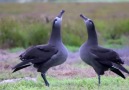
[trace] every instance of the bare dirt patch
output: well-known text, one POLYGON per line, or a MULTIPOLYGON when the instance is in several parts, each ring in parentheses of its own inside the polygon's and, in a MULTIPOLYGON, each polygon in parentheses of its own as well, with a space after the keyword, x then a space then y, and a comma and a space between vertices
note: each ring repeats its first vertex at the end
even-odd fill
MULTIPOLYGON (((79 57, 79 53, 78 52, 74 53, 71 53, 70 51, 69 56, 67 60, 64 64, 54 67, 52 67, 52 68, 48 70, 47 74, 50 76, 55 77, 59 79, 66 78, 66 79, 69 78, 73 78, 77 77, 82 78, 86 78, 97 77, 96 73, 95 72, 92 67, 91 67, 83 62, 79 57)), ((19 71, 20 72, 12 73, 12 67, 17 64, 17 63, 21 61, 18 58, 19 54, 20 56, 21 50, 20 52, 12 53, 11 53, 6 50, 0 50, 0 70, 1 68, 0 73, 1 73, 0 77, 0 81, 8 79, 18 78, 22 78, 27 77, 36 78, 38 73, 37 73, 36 69, 32 68, 34 67, 29 67, 19 71)), ((128 66, 129 64, 129 58, 127 52, 129 51, 127 50, 123 49, 125 50, 117 50, 121 57, 123 59, 128 66)), ((110 71, 106 71, 108 72, 105 72, 105 76, 117 76, 117 75, 110 71)), ((127 74, 124 75, 128 76, 127 74)))

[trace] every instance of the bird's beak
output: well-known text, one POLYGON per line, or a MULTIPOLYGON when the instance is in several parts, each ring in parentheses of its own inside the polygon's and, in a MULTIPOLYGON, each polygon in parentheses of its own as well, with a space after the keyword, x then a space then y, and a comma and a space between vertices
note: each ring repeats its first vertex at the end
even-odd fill
POLYGON ((86 21, 87 19, 88 21, 88 18, 81 14, 80 13, 80 17, 86 21))
POLYGON ((59 13, 58 17, 61 18, 65 11, 63 10, 59 13))

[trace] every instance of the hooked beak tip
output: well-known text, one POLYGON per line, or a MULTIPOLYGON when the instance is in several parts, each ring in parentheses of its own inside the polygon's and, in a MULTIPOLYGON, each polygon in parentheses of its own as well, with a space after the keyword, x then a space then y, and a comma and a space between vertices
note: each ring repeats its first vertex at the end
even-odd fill
POLYGON ((80 17, 83 17, 82 13, 81 15, 80 13, 80 17))
POLYGON ((66 10, 62 10, 61 13, 64 13, 65 11, 66 10))
POLYGON ((89 19, 82 14, 80 14, 80 17, 85 20, 87 20, 89 19))
POLYGON ((66 10, 62 10, 58 16, 60 18, 61 18, 65 11, 66 10))

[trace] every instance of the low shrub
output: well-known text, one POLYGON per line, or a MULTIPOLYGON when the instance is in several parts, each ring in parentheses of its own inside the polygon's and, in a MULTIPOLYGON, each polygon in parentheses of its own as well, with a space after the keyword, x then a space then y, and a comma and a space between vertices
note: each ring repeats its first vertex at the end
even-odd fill
MULTIPOLYGON (((48 40, 50 36, 51 30, 51 24, 53 23, 47 23, 47 24, 39 20, 31 20, 34 18, 25 18, 21 20, 17 18, 13 17, 3 17, 5 18, 0 18, 0 46, 1 48, 18 47, 27 47, 33 45, 41 44, 43 43, 47 43, 48 40)), ((129 21, 128 19, 126 20, 108 21, 107 22, 99 20, 96 20, 94 21, 96 26, 98 36, 100 44, 112 44, 125 45, 129 44, 124 42, 128 42, 129 28, 129 21)), ((73 23, 68 22, 68 23, 66 22, 62 24, 62 31, 63 41, 65 45, 80 47, 80 45, 86 41, 87 39, 87 31, 84 22, 80 21, 77 21, 73 23)))

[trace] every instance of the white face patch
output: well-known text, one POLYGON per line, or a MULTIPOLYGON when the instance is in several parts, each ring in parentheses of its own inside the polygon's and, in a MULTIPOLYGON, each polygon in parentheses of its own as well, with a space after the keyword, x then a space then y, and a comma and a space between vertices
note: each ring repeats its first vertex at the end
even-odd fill
POLYGON ((91 22, 91 19, 87 19, 86 21, 85 19, 85 23, 88 23, 90 25, 94 24, 91 22))
POLYGON ((60 24, 62 20, 62 16, 61 18, 57 17, 56 16, 55 21, 56 19, 55 24, 60 24))

